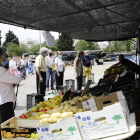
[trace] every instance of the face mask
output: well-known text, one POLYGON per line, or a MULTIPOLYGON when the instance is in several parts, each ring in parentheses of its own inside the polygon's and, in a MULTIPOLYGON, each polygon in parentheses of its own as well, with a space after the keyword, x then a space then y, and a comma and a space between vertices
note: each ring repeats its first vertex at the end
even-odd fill
POLYGON ((2 65, 4 66, 8 63, 8 59, 6 57, 4 62, 2 62, 2 65))
POLYGON ((59 55, 60 60, 62 57, 62 55, 59 55))
POLYGON ((84 55, 88 56, 90 54, 87 53, 84 55))
POLYGON ((47 52, 45 56, 48 56, 48 54, 47 52))
POLYGON ((57 55, 54 56, 57 57, 57 55))
POLYGON ((21 57, 24 59, 26 57, 21 57))
POLYGON ((51 56, 52 56, 52 53, 48 54, 51 56))
POLYGON ((15 59, 15 57, 11 57, 14 59, 15 59))

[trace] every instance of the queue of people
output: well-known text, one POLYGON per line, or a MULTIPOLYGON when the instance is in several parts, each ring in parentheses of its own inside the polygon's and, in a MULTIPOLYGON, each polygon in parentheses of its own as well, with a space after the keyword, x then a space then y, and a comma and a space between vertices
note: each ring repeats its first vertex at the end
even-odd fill
MULTIPOLYGON (((36 75, 37 93, 40 94, 45 95, 46 91, 53 90, 54 90, 54 78, 56 81, 56 86, 63 86, 64 74, 65 64, 62 60, 62 53, 63 52, 59 51, 54 54, 53 54, 51 50, 47 50, 49 49, 43 47, 43 48, 40 49, 40 55, 37 56, 35 66, 36 64, 36 75), (51 84, 50 82, 51 79, 51 84), (50 90, 49 88, 50 86, 50 90)), ((79 51, 74 61, 74 65, 75 77, 77 81, 77 90, 81 90, 82 86, 83 75, 86 75, 88 80, 92 79, 91 78, 91 71, 92 69, 91 60, 89 56, 89 52, 87 51, 85 51, 85 52, 79 51)))

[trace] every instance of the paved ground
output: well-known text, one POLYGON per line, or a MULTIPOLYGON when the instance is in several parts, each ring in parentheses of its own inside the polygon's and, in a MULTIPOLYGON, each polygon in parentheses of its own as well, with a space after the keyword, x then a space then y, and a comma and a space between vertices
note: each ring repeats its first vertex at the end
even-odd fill
MULTIPOLYGON (((15 111, 16 116, 18 116, 25 112, 26 112, 26 104, 27 104, 26 102, 27 94, 36 93, 36 76, 34 75, 27 75, 29 76, 25 79, 27 80, 22 80, 21 84, 20 82, 19 90, 17 98, 18 100, 18 104, 15 111)), ((109 67, 115 63, 117 62, 105 62, 104 65, 93 66, 92 71, 94 74, 94 78, 95 84, 90 86, 94 86, 97 82, 98 84, 98 80, 103 77, 105 69, 109 68, 109 67)), ((69 79, 75 79, 73 75, 74 71, 74 67, 66 67, 66 70, 64 76, 64 80, 69 79)), ((48 92, 46 93, 48 93, 52 92, 50 91, 48 92)))

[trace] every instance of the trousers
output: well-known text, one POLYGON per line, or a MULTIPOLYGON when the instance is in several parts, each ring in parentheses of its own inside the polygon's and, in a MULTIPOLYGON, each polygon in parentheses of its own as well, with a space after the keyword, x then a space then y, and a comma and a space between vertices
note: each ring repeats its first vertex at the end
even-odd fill
POLYGON ((47 68, 46 77, 46 87, 50 88, 49 87, 49 80, 51 75, 51 88, 55 87, 53 86, 54 82, 54 71, 52 71, 52 68, 47 68))
POLYGON ((55 72, 56 82, 56 86, 64 85, 63 84, 63 80, 64 72, 59 72, 60 76, 58 77, 56 70, 55 72))
MULTIPOLYGON (((13 106, 13 102, 7 102, 7 103, 0 105, 0 124, 6 121, 15 116, 13 106)), ((0 133, 0 137, 1 139, 0 140, 2 140, 1 135, 1 130, 0 133)))
POLYGON ((45 96, 46 90, 46 72, 40 72, 43 79, 43 82, 40 82, 40 79, 38 74, 36 71, 36 75, 37 79, 36 77, 37 85, 37 93, 39 94, 43 94, 41 95, 45 96))
POLYGON ((77 81, 77 90, 81 90, 82 86, 82 82, 83 76, 78 76, 77 81))
POLYGON ((83 74, 85 76, 87 76, 87 80, 91 80, 91 67, 85 67, 84 65, 83 74))

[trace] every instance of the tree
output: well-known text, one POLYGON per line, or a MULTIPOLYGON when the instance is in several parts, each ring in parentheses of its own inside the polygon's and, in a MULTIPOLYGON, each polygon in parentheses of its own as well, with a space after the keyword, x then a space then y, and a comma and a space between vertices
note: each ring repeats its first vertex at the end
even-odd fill
POLYGON ((58 50, 57 46, 52 46, 48 48, 53 51, 58 51, 58 50))
POLYGON ((7 46, 7 47, 9 54, 10 58, 14 53, 14 55, 19 56, 20 47, 18 45, 11 42, 12 43, 8 43, 7 46))
POLYGON ((58 40, 57 43, 56 43, 59 51, 72 51, 73 49, 73 39, 71 39, 68 37, 64 35, 60 35, 58 40))
POLYGON ((75 51, 84 50, 100 50, 99 45, 97 42, 89 42, 82 40, 81 40, 77 42, 75 46, 75 51))
POLYGON ((121 113, 120 115, 114 115, 112 119, 116 120, 117 122, 117 124, 119 124, 119 120, 122 119, 121 113))
POLYGON ((7 47, 9 54, 9 56, 12 56, 13 54, 17 56, 21 56, 23 53, 27 53, 28 51, 28 49, 26 45, 20 45, 20 46, 11 42, 12 43, 8 43, 7 46, 7 47))
MULTIPOLYGON (((40 50, 40 44, 38 44, 33 46, 32 46, 30 50, 30 52, 39 52, 40 50)), ((47 48, 46 44, 44 42, 43 44, 42 42, 41 47, 46 47, 47 48)))
POLYGON ((15 44, 19 45, 19 41, 15 34, 11 31, 9 30, 7 34, 6 32, 6 38, 3 44, 3 46, 7 47, 7 44, 11 42, 15 44))

